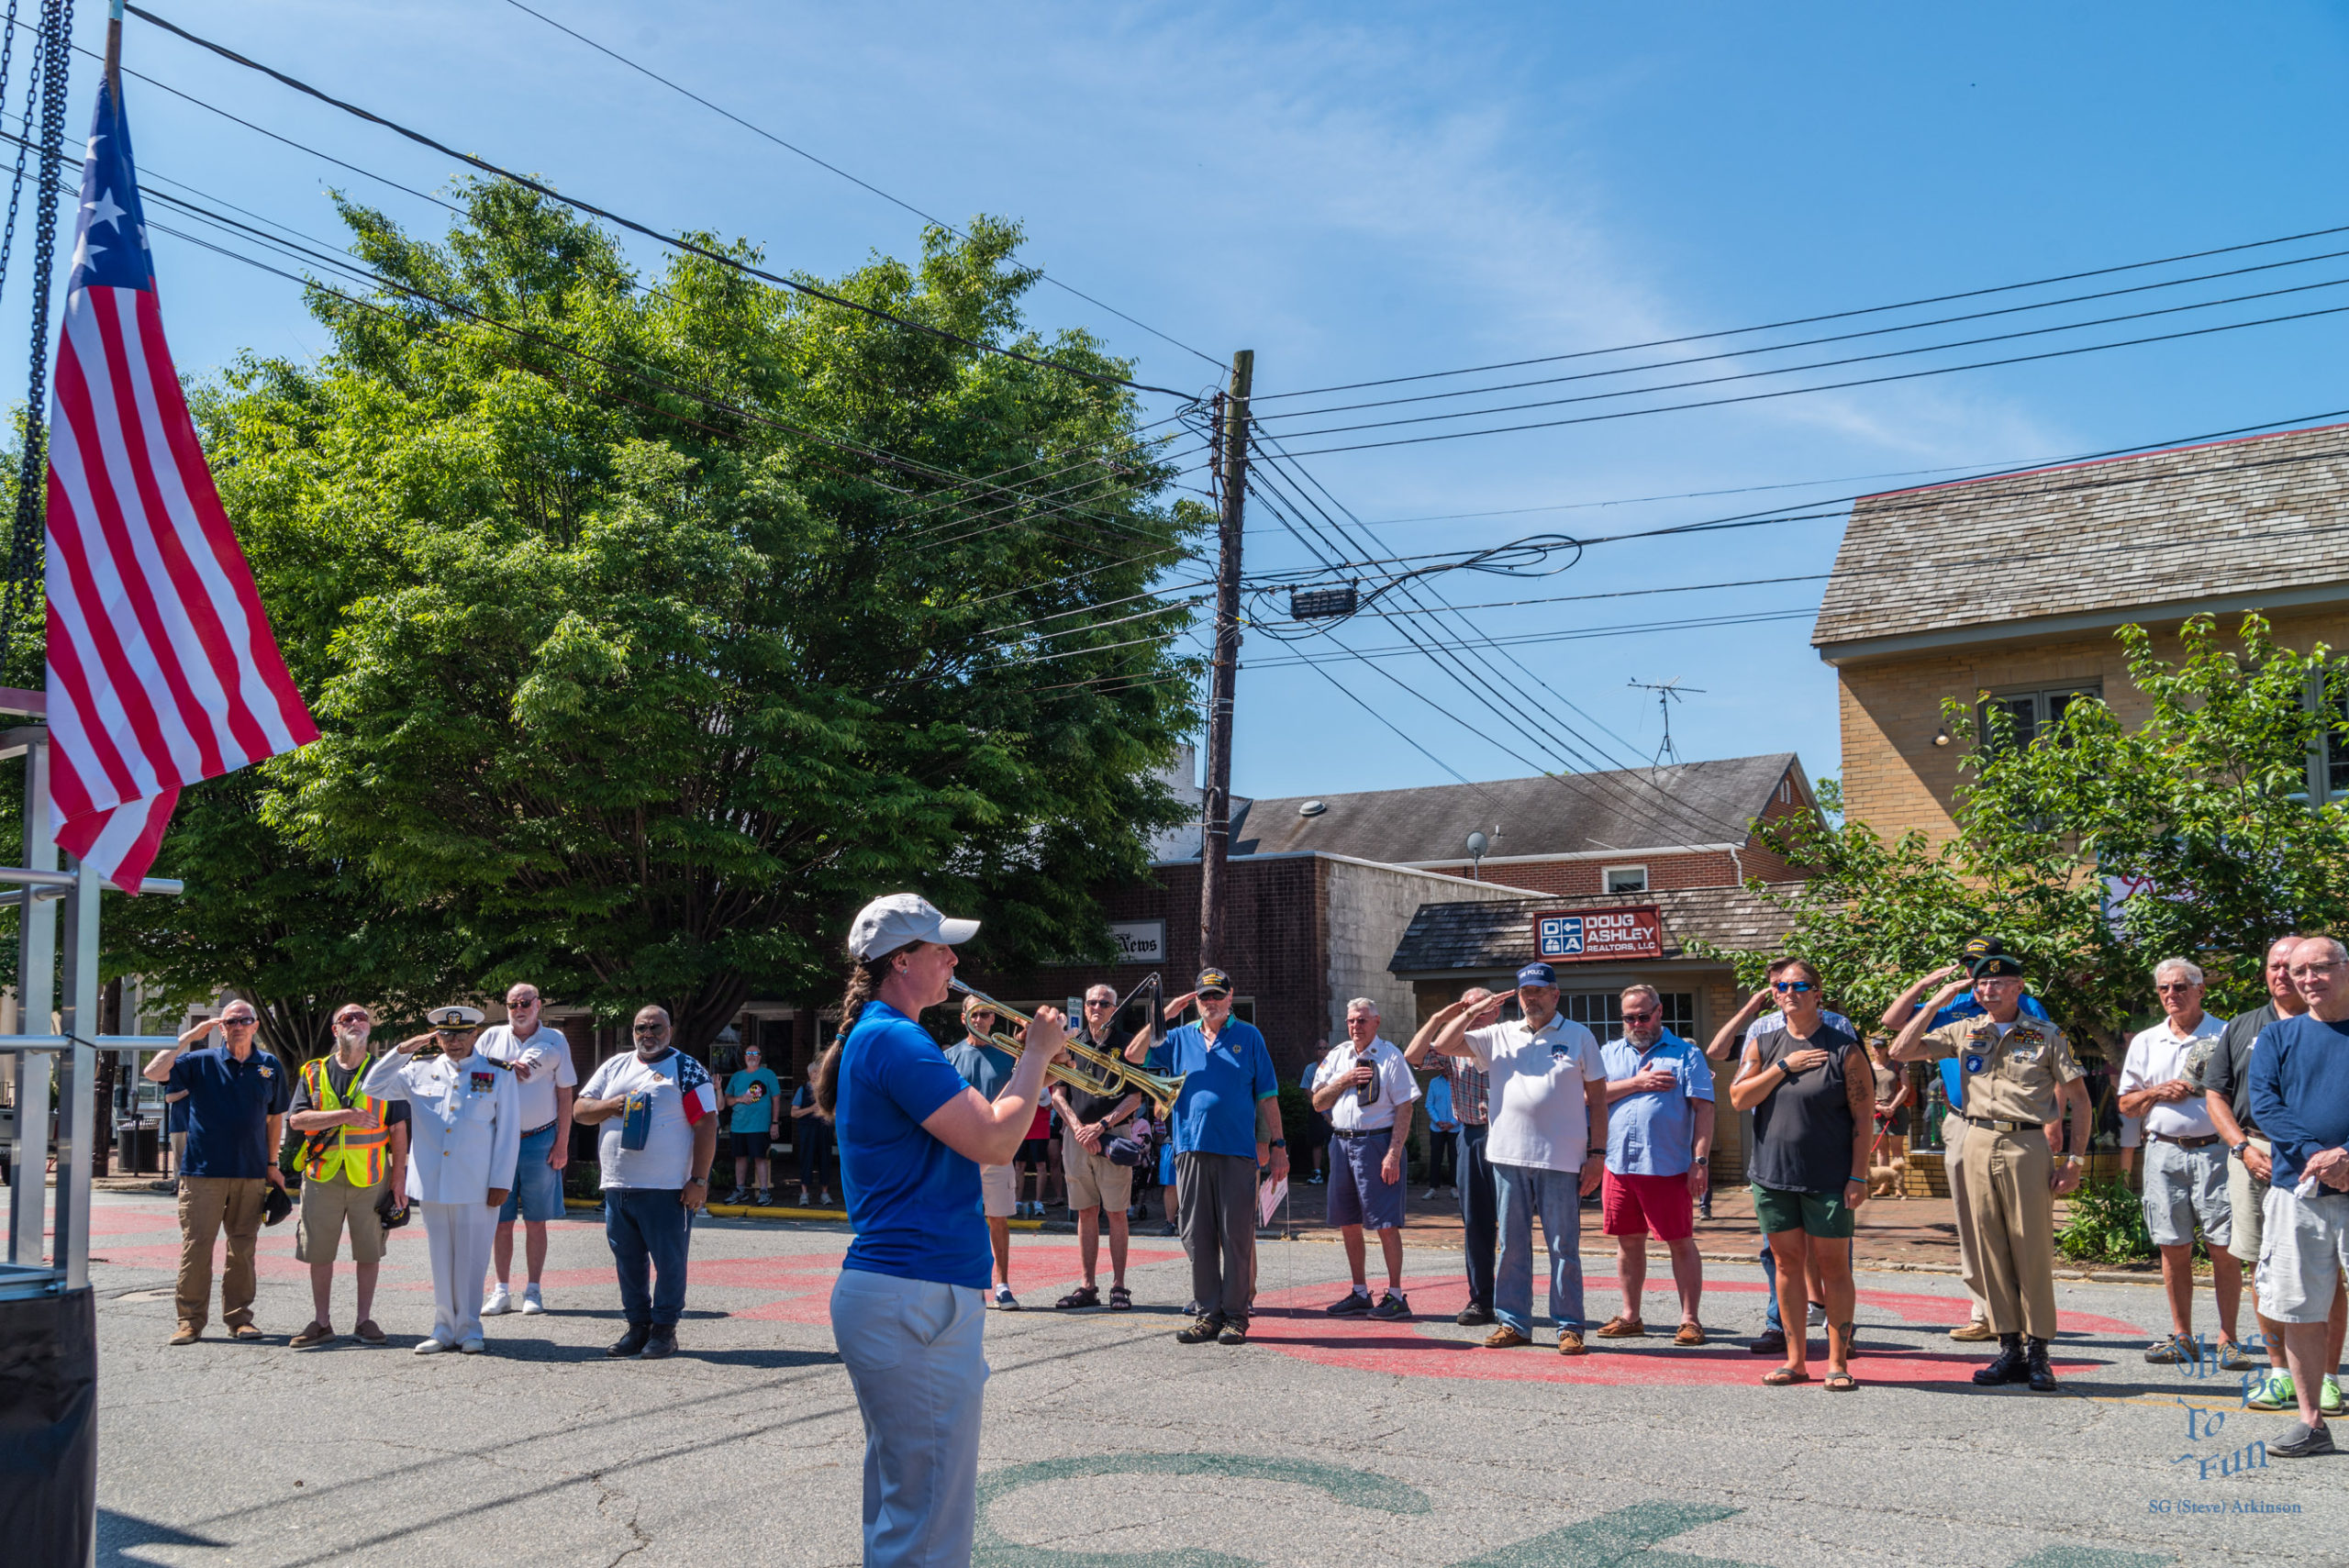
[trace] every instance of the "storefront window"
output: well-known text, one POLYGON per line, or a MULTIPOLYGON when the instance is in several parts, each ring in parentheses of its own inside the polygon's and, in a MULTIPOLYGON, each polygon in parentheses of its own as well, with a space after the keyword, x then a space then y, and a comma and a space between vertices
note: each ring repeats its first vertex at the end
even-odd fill
MULTIPOLYGON (((1566 1017, 1587 1027, 1602 1043, 1623 1038, 1620 991, 1564 992, 1560 1005, 1566 1017)), ((1664 1027, 1682 1039, 1693 1039, 1696 1026, 1696 1001, 1694 993, 1661 993, 1664 1027)))

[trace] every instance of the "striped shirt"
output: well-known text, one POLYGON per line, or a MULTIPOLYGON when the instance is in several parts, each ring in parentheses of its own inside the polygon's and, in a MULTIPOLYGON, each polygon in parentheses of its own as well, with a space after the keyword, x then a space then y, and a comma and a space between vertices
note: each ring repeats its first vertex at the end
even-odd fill
POLYGON ((1452 1081, 1454 1118, 1464 1125, 1484 1126, 1488 1122, 1489 1073, 1476 1065, 1472 1058, 1440 1056, 1437 1071, 1452 1081))

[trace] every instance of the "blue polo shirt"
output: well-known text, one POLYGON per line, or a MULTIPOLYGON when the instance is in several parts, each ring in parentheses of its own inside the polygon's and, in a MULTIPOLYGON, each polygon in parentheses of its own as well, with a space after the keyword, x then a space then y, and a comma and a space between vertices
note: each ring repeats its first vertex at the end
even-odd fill
POLYGON ((1685 1174, 1693 1162, 1697 1102, 1716 1099, 1711 1067, 1699 1049, 1666 1029, 1653 1047, 1644 1053, 1626 1039, 1604 1045, 1601 1059, 1608 1080, 1625 1080, 1652 1066, 1672 1069, 1679 1081, 1672 1088, 1631 1094, 1609 1103, 1606 1167, 1617 1173, 1664 1176, 1685 1174))
POLYGON ((855 1235, 841 1267, 903 1278, 985 1289, 992 1279, 992 1252, 983 1213, 978 1165, 929 1133, 920 1123, 969 1087, 935 1042, 917 1023, 884 1002, 865 1002, 845 1044, 840 1067, 834 1122, 848 1212, 855 1235))
POLYGON ((2269 1023, 2257 1036, 2249 1063, 2251 1109, 2255 1124, 2272 1142, 2273 1188, 2286 1192, 2298 1185, 2305 1161, 2324 1150, 2349 1146, 2349 1022, 2328 1023, 2307 1014, 2269 1023))
POLYGON ((1153 1073, 1185 1077, 1171 1116, 1174 1152, 1218 1153, 1255 1159, 1257 1146, 1256 1104, 1277 1095, 1279 1085, 1264 1039, 1252 1024, 1229 1018, 1211 1046, 1197 1023, 1170 1030, 1163 1044, 1151 1051, 1146 1065, 1153 1073))
POLYGON ((181 1174, 192 1177, 262 1178, 273 1162, 266 1118, 287 1111, 293 1098, 293 1079, 275 1057, 257 1046, 239 1062, 224 1045, 181 1053, 174 1061, 166 1080, 166 1091, 186 1090, 187 1097, 182 1102, 188 1129, 181 1174))
MULTIPOLYGON (((1937 1029, 1954 1021, 1986 1015, 1986 1010, 1969 990, 1936 1011, 1933 1015, 1929 1027, 1937 1029)), ((2034 996, 2026 992, 2020 999, 2019 1009, 2022 1015, 2052 1022, 2042 1003, 2034 996)))

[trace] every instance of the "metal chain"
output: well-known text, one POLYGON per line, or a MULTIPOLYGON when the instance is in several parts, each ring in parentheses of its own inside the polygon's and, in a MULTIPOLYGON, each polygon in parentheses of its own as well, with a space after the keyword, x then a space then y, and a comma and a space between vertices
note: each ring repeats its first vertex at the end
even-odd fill
MULTIPOLYGON (((32 140, 29 133, 18 141, 11 180, 5 228, 0 228, 0 292, 4 292, 7 270, 16 235, 20 201, 32 140)), ((31 130, 41 81, 44 54, 37 39, 28 65, 23 124, 28 133, 31 130)), ((5 43, 0 43, 0 112, 5 110, 6 91, 17 31, 17 0, 7 0, 6 19, 8 30, 5 43)))
POLYGON ((39 564, 45 517, 46 430, 50 306, 70 71, 72 0, 44 0, 33 71, 39 78, 41 121, 39 137, 40 172, 33 233, 34 244, 29 364, 21 456, 5 590, 0 593, 0 661, 11 650, 17 615, 29 606, 39 564))

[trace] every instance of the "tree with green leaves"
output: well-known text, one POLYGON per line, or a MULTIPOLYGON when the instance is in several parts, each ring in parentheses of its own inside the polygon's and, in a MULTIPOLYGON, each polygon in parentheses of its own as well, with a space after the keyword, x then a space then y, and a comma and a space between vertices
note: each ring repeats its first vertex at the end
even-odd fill
MULTIPOLYGON (((1996 706, 1985 733, 1971 701, 1944 703, 1948 731, 1965 745, 1954 837, 1936 847, 1918 829, 1888 841, 1863 823, 1822 824, 1792 817, 1759 826, 1761 838, 1817 873, 1809 883, 1768 890, 1794 920, 1787 949, 1818 962, 1854 1018, 1873 1020, 1913 978, 1953 961, 1961 943, 1978 933, 1999 937, 2031 962, 2032 989, 2067 1029, 2111 1043, 2151 1009, 2150 968, 2164 956, 2192 956, 2210 974, 2210 1008, 2221 1015, 2259 1004, 2265 948, 2286 931, 2349 931, 2349 802, 2310 803, 2311 764, 2349 740, 2349 676, 2321 644, 2303 653, 2277 645, 2264 618, 2249 615, 2231 648, 2208 616, 2186 623, 2176 661, 2164 660, 2143 628, 2120 629, 2131 681, 2152 705, 2144 723, 2125 728, 2103 702, 2079 699, 2039 736, 2020 736, 1996 706)), ((1738 953, 1742 979, 1757 981, 1765 954, 1738 953)))
MULTIPOLYGON (((169 935, 223 921, 289 960, 275 984, 323 1002, 346 963, 373 985, 486 992, 518 975, 612 1017, 651 1000, 669 1006, 689 1047, 709 1040, 754 987, 813 1000, 836 984, 847 917, 873 894, 909 887, 985 917, 984 955, 1000 963, 1107 951, 1094 887, 1145 870, 1147 834, 1180 816, 1155 775, 1188 726, 1187 602, 1153 594, 1207 516, 1164 498, 1178 470, 1120 381, 1129 369, 1078 331, 1046 339, 1022 324, 1016 228, 981 219, 964 240, 933 229, 917 265, 880 260, 827 285, 835 295, 936 333, 771 287, 691 255, 641 280, 607 233, 531 193, 488 182, 466 189, 462 221, 437 245, 346 206, 357 253, 387 283, 367 298, 315 286, 308 302, 332 344, 316 361, 250 361, 196 406, 225 502, 323 737, 243 780, 197 786, 164 852, 191 895, 155 913, 140 962, 161 964, 169 935)), ((186 957, 240 986, 228 954, 186 957)))

